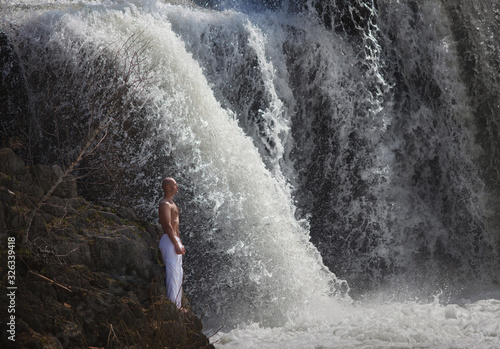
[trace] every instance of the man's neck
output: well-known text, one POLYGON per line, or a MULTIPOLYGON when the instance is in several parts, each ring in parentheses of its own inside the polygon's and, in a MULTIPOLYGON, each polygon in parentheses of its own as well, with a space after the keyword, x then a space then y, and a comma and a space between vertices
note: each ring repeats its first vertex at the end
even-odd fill
POLYGON ((163 199, 167 201, 173 202, 173 195, 164 195, 164 198, 163 199))

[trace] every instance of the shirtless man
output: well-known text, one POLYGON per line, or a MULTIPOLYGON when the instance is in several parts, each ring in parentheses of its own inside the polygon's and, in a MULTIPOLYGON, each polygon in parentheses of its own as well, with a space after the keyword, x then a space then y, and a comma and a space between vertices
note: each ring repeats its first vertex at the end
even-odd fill
POLYGON ((166 270, 166 285, 168 298, 181 310, 185 312, 181 305, 183 272, 182 265, 182 257, 185 253, 185 249, 181 242, 179 235, 179 211, 177 206, 173 201, 173 197, 178 191, 179 187, 173 178, 169 177, 163 179, 162 186, 165 195, 159 204, 159 218, 163 233, 159 244, 166 270))

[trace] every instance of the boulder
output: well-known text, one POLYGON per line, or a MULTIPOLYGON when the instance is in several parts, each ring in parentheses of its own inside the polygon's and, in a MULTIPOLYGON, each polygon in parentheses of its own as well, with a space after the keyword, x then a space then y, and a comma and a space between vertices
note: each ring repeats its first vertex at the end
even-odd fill
MULTIPOLYGON (((51 166, 43 165, 34 165, 34 174, 40 186, 44 193, 47 193, 50 189, 64 174, 64 173, 60 167, 56 165, 51 166)), ((53 193, 53 195, 63 198, 73 198, 77 196, 77 188, 76 179, 69 173, 63 180, 56 188, 53 193)))
POLYGON ((24 161, 16 155, 14 151, 9 148, 2 148, 0 151, 0 172, 8 174, 13 177, 24 174, 28 172, 25 165, 24 161))

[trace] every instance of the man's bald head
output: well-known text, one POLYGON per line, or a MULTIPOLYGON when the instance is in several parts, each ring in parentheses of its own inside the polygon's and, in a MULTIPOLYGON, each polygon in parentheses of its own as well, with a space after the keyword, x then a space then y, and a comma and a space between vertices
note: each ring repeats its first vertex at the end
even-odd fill
POLYGON ((162 187, 165 193, 172 192, 177 186, 177 184, 175 180, 171 177, 167 177, 163 179, 162 183, 162 187))

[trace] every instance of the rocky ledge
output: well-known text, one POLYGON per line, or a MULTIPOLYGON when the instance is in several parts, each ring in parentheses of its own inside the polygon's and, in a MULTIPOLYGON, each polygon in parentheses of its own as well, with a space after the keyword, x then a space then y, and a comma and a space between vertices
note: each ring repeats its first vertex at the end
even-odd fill
MULTIPOLYGON (((165 297, 163 269, 158 248, 158 227, 141 220, 128 208, 95 205, 77 196, 76 180, 69 175, 41 205, 42 199, 49 189, 62 175, 60 167, 39 165, 30 168, 9 148, 0 149, 0 244, 2 259, 0 266, 5 295, 1 297, 4 316, 0 319, 2 328, 1 347, 44 348, 214 348, 202 332, 201 322, 192 312, 182 313, 165 297), (25 228, 30 225, 28 236, 25 228)), ((183 299, 185 306, 189 309, 187 300, 183 299)))

